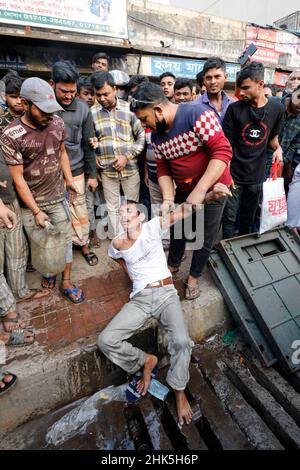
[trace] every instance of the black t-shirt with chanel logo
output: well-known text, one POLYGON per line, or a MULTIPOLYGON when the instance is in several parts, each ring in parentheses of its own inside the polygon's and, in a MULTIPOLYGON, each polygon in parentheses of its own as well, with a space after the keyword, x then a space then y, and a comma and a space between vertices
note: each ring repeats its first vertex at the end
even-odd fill
POLYGON ((269 142, 280 132, 284 117, 284 109, 281 103, 271 97, 265 106, 260 108, 253 108, 248 103, 241 101, 234 103, 229 106, 223 122, 223 129, 226 136, 230 142, 233 148, 233 158, 231 162, 231 174, 235 183, 241 185, 249 185, 261 183, 265 181, 265 170, 267 158, 267 151, 269 142))

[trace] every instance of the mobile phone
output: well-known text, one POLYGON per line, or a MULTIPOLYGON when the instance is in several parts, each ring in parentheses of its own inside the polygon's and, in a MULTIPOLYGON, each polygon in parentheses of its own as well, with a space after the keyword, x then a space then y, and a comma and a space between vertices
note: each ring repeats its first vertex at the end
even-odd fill
POLYGON ((246 49, 243 53, 239 58, 238 60, 242 67, 249 59, 249 58, 253 56, 257 50, 257 48, 255 44, 251 43, 246 49))

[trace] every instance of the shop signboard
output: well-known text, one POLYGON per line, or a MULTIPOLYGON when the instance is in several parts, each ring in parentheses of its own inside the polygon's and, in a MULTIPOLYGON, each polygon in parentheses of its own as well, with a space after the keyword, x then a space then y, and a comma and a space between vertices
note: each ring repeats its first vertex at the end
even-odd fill
POLYGON ((84 33, 85 34, 102 35, 119 38, 127 38, 127 0, 0 0, 0 22, 9 24, 31 26, 84 33))
POLYGON ((289 73, 276 71, 274 77, 274 83, 276 86, 285 87, 290 74, 289 73))
POLYGON ((252 43, 256 44, 257 50, 252 59, 263 63, 288 65, 290 66, 297 67, 300 62, 299 50, 300 46, 300 39, 296 36, 287 32, 274 29, 248 25, 246 28, 246 46, 252 43))
MULTIPOLYGON (((171 72, 178 78, 186 78, 195 79, 197 74, 202 71, 205 61, 203 60, 196 60, 178 59, 157 57, 151 57, 151 76, 158 76, 166 72, 171 72)), ((236 82, 236 75, 240 68, 240 64, 227 63, 226 68, 228 76, 228 81, 232 82, 236 82)))

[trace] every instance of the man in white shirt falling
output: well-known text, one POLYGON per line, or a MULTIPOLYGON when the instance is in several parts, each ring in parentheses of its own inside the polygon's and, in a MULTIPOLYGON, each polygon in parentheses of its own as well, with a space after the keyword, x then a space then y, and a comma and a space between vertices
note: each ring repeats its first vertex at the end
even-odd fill
MULTIPOLYGON (((183 204, 179 206, 172 212, 162 217, 157 217, 148 222, 143 224, 145 216, 139 212, 136 202, 126 200, 121 207, 120 218, 124 231, 112 241, 109 250, 109 256, 116 260, 127 272, 133 283, 133 289, 128 302, 98 337, 98 345, 101 351, 114 363, 131 375, 143 368, 143 375, 137 387, 138 393, 145 397, 151 380, 151 374, 158 361, 157 357, 146 353, 126 341, 152 317, 158 320, 168 335, 168 349, 170 356, 170 367, 167 377, 167 382, 174 391, 176 400, 177 410, 180 425, 191 423, 193 414, 185 393, 186 386, 189 380, 189 366, 193 343, 189 336, 185 325, 180 301, 168 267, 162 244, 162 237, 174 223, 191 215, 195 208, 189 204, 183 204)), ((206 203, 213 199, 220 199, 231 194, 227 187, 219 183, 214 188, 206 197, 206 203)))

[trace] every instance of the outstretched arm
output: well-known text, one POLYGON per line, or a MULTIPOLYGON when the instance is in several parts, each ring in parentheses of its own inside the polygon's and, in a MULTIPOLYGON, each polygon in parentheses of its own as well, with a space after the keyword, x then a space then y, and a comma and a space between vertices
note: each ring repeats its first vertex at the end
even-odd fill
MULTIPOLYGON (((190 204, 186 202, 177 207, 175 210, 167 214, 161 218, 161 226, 164 231, 177 222, 177 221, 185 219, 191 215, 192 213, 203 209, 203 204, 190 204)), ((217 201, 225 198, 226 197, 231 197, 232 195, 230 191, 227 186, 221 183, 217 183, 214 187, 213 190, 206 194, 204 204, 207 204, 213 200, 217 201)))

